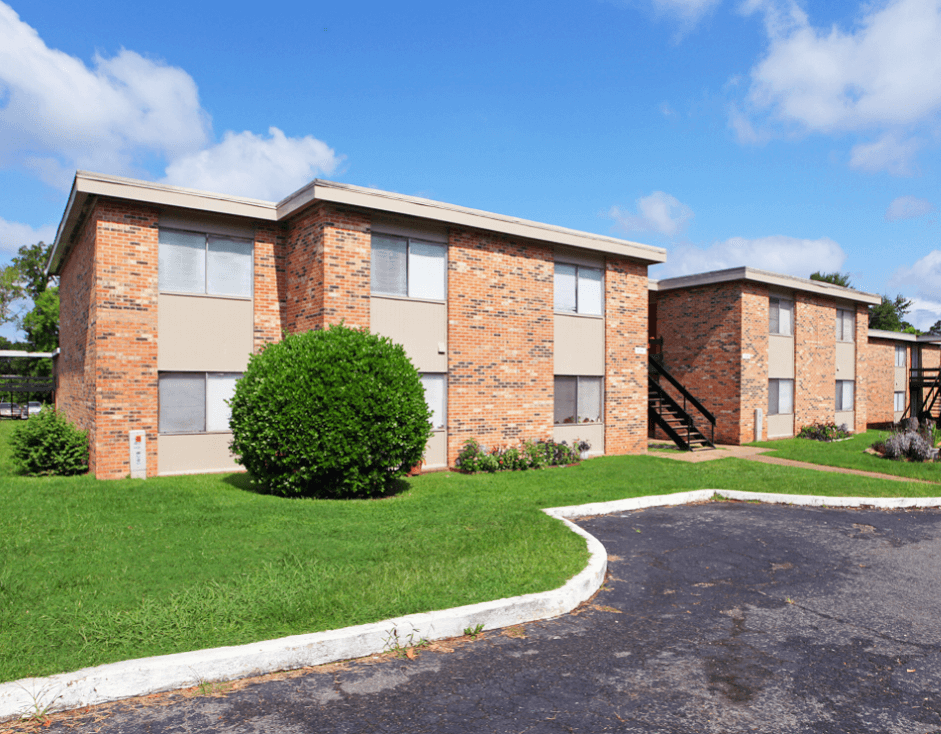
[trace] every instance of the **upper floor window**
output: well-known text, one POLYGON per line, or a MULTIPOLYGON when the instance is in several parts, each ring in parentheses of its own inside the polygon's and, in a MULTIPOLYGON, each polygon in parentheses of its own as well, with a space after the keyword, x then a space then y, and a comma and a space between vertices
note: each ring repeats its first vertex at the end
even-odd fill
POLYGON ((240 297, 250 298, 252 294, 253 270, 253 241, 217 235, 165 229, 161 228, 159 232, 158 264, 159 268, 159 289, 165 292, 240 297))
POLYGON ((911 349, 911 366, 913 369, 917 369, 921 367, 921 345, 915 346, 914 344, 911 349))
POLYGON ((603 315, 603 269, 556 262, 554 272, 554 307, 556 311, 592 315, 603 315))
POLYGON ((847 309, 836 309, 836 341, 854 342, 855 326, 855 312, 847 309))
POLYGON ((775 334, 793 336, 793 302, 788 300, 775 297, 769 298, 769 330, 771 334, 775 334))
POLYGON ((374 234, 371 241, 371 293, 378 295, 389 295, 432 300, 446 300, 447 246, 403 237, 374 234))
POLYGON ((906 367, 906 347, 903 345, 895 345, 895 367, 906 367))

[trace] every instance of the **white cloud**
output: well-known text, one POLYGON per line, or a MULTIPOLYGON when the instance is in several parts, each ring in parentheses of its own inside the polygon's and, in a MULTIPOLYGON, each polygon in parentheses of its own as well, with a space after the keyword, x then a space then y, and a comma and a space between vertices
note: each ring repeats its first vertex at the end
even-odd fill
POLYGON ((325 143, 310 136, 289 139, 280 129, 271 126, 268 139, 247 131, 240 133, 227 132, 221 143, 200 151, 176 159, 167 167, 165 183, 256 198, 277 201, 322 174, 329 174, 336 170, 341 159, 325 143))
MULTIPOLYGON (((887 3, 865 5, 865 12, 850 32, 835 27, 815 29, 794 0, 752 0, 744 5, 745 12, 762 12, 770 44, 766 56, 752 69, 750 88, 745 102, 755 125, 767 126, 779 133, 876 134, 876 141, 858 144, 852 151, 852 165, 865 170, 887 170, 894 173, 909 173, 913 155, 922 144, 919 140, 939 119, 941 108, 941 4, 938 0, 892 0, 887 3)), ((736 130, 744 130, 741 140, 748 143, 748 127, 733 118, 729 121, 736 130)))
POLYGON ((8 254, 15 254, 20 246, 33 244, 42 241, 48 244, 52 242, 56 233, 56 228, 53 224, 35 228, 26 224, 8 221, 0 217, 0 258, 8 254))
POLYGON ((907 320, 918 329, 927 332, 937 321, 941 320, 941 301, 933 301, 916 297, 911 299, 912 305, 906 317, 907 320))
POLYGON ((609 216, 616 220, 618 227, 628 232, 641 232, 650 231, 673 237, 685 230, 694 215, 692 209, 671 195, 661 191, 656 191, 637 200, 637 214, 624 212, 615 206, 610 209, 609 216))
POLYGON ((734 237, 705 248, 686 246, 673 249, 669 252, 667 264, 656 266, 657 270, 652 276, 658 278, 675 277, 709 271, 745 266, 806 278, 814 271, 840 271, 846 258, 846 254, 838 243, 827 237, 813 240, 777 235, 756 238, 734 237))
POLYGON ((890 204, 885 213, 885 220, 892 222, 902 220, 918 218, 934 212, 936 208, 930 201, 909 195, 895 198, 890 204))
POLYGON ((917 261, 910 267, 902 267, 896 270, 889 283, 890 287, 894 289, 909 286, 914 288, 916 295, 920 298, 932 301, 941 301, 941 250, 934 250, 917 261))
POLYGON ((142 152, 172 158, 203 148, 209 137, 209 118, 200 105, 195 81, 184 71, 124 49, 111 59, 96 54, 91 69, 81 60, 48 47, 33 28, 24 23, 10 7, 0 1, 0 100, 0 164, 25 164, 48 183, 68 189, 73 168, 88 168, 116 173, 134 173, 136 159, 142 152))

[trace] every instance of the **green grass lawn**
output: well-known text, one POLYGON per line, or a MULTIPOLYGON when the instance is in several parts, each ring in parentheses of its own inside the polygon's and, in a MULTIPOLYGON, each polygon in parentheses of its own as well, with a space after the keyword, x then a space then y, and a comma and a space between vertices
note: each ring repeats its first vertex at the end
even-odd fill
POLYGON ((935 462, 923 463, 889 460, 873 455, 865 453, 865 449, 888 435, 887 431, 871 430, 854 436, 848 440, 828 443, 799 438, 785 439, 748 444, 775 449, 769 456, 831 466, 874 472, 934 482, 941 482, 941 463, 935 462))
POLYGON ((0 423, 0 666, 0 681, 50 674, 118 660, 248 642, 375 621, 407 613, 433 610, 558 587, 585 566, 585 542, 542 513, 540 508, 704 488, 725 488, 827 495, 922 496, 941 494, 936 487, 777 467, 732 458, 692 465, 651 456, 597 458, 574 467, 490 475, 431 474, 410 479, 401 495, 379 500, 335 501, 285 499, 252 493, 244 474, 190 476, 100 482, 88 477, 29 478, 12 475, 6 444, 13 423, 0 423))

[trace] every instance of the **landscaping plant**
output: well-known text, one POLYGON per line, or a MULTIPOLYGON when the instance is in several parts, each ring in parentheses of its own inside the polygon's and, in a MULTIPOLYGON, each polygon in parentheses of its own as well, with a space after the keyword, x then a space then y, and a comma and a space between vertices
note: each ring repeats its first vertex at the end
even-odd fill
POLYGON ((797 437, 820 441, 831 441, 848 437, 852 434, 845 423, 838 426, 833 422, 815 422, 811 424, 803 426, 797 437))
POLYGON ((400 344, 366 331, 337 325, 325 329, 287 336, 280 342, 267 345, 259 354, 251 356, 243 377, 237 383, 231 404, 232 449, 257 484, 275 495, 331 498, 382 495, 391 491, 396 481, 420 462, 431 431, 430 416, 419 375, 400 344))
POLYGON ((12 457, 21 473, 34 476, 47 475, 67 476, 84 473, 88 470, 88 434, 74 426, 65 415, 48 405, 41 412, 20 425, 13 432, 10 439, 12 457))
POLYGON ((540 469, 549 466, 576 464, 580 457, 579 452, 589 450, 590 444, 586 441, 576 440, 571 447, 565 441, 558 443, 552 440, 524 441, 519 445, 487 448, 474 439, 467 439, 456 461, 456 468, 465 473, 490 472, 514 470, 540 469))
POLYGON ((882 441, 874 443, 872 448, 886 458, 898 460, 907 459, 911 461, 920 462, 932 461, 936 459, 938 452, 933 448, 936 437, 936 428, 929 423, 920 426, 917 418, 911 417, 903 424, 897 427, 882 441))

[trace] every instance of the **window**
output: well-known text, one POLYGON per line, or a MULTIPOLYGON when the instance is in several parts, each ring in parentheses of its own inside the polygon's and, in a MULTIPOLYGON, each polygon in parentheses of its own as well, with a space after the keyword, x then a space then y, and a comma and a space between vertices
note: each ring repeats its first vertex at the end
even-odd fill
POLYGON ((554 307, 556 311, 592 315, 603 315, 603 269, 561 263, 557 262, 554 269, 554 307))
POLYGON ((445 300, 446 288, 447 246, 406 238, 374 234, 371 243, 371 293, 379 295, 389 295, 432 300, 445 300))
POLYGON ((837 380, 836 382, 835 401, 835 409, 837 412, 854 410, 854 381, 837 380))
POLYGON ((836 341, 854 342, 855 324, 855 314, 853 311, 844 309, 836 309, 836 341))
POLYGON ((903 345, 895 345, 895 367, 906 367, 906 347, 903 345))
POLYGON ((793 302, 779 298, 773 297, 769 299, 769 330, 771 334, 785 335, 789 336, 793 335, 793 302))
POLYGON ((252 294, 253 268, 253 241, 235 238, 174 230, 160 229, 159 234, 158 262, 159 270, 159 287, 161 291, 168 292, 241 297, 250 298, 252 294))
POLYGON ((771 379, 769 382, 769 394, 768 415, 793 414, 794 382, 792 379, 771 379))
POLYGON ((920 368, 921 364, 921 346, 911 346, 911 366, 914 370, 920 368))
POLYGON ((431 420, 432 430, 440 430, 446 428, 446 374, 429 374, 420 375, 425 394, 426 403, 432 412, 431 420))
POLYGON ((236 381, 241 377, 241 373, 166 372, 159 374, 159 433, 166 434, 199 433, 228 431, 231 412, 227 402, 233 395, 236 381))
POLYGON ((554 424, 560 425, 602 422, 603 390, 602 377, 593 377, 556 376, 554 383, 554 424))
POLYGON ((895 391, 894 394, 894 412, 901 412, 905 410, 905 391, 895 391))

